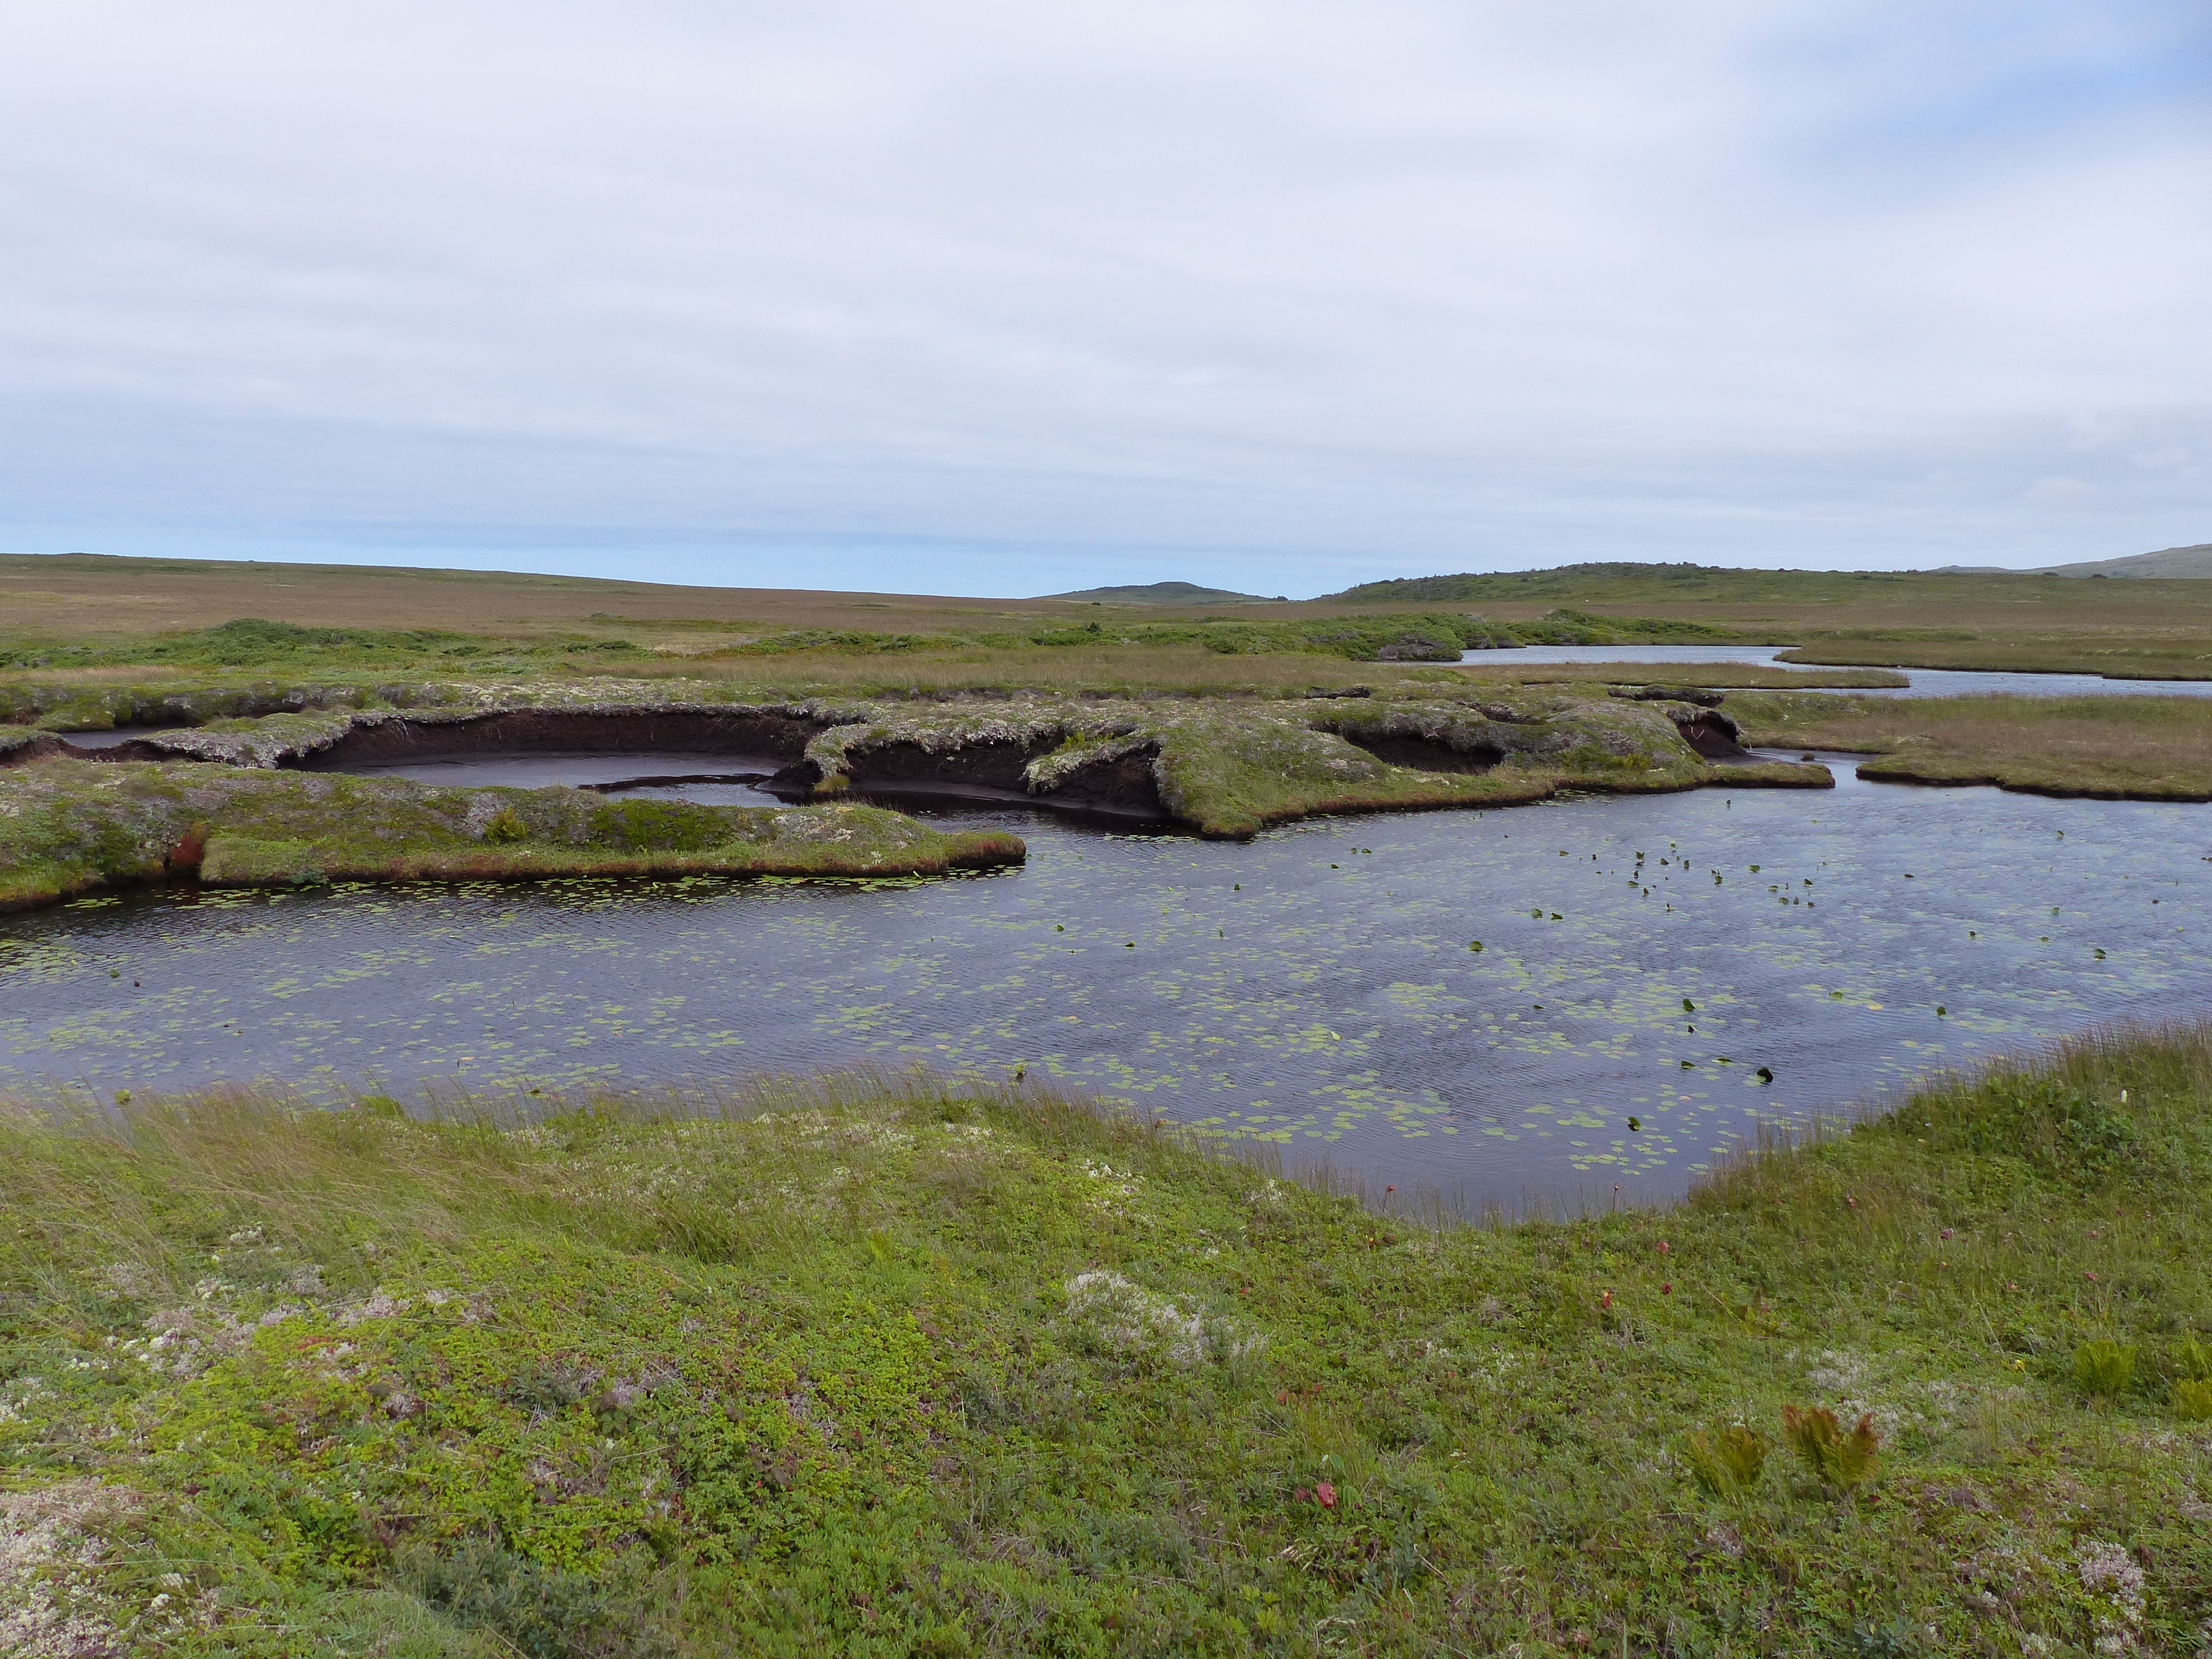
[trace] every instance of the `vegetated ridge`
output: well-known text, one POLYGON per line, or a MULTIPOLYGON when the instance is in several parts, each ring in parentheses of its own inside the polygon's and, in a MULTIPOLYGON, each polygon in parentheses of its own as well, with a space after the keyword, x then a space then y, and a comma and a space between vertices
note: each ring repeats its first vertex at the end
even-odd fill
POLYGON ((1143 585, 1112 586, 1042 596, 1046 599, 1119 605, 1196 605, 1213 603, 1288 603, 1287 596, 1261 596, 1176 580, 1143 585))
POLYGON ((2146 578, 2194 579, 2212 575, 2212 544, 2109 560, 2027 569, 1954 566, 1927 570, 1842 571, 1701 566, 1694 562, 1590 562, 1535 570, 1448 574, 1380 580, 1320 597, 1316 603, 1376 604, 1499 603, 1552 597, 1614 601, 1699 599, 1725 603, 1771 599, 1844 604, 1864 600, 1869 587, 1900 586, 1933 597, 1955 598, 1980 590, 2026 598, 2045 578, 2108 574, 2146 578))
POLYGON ((513 880, 578 875, 915 876, 1019 863, 1026 852, 1020 838, 1003 832, 940 833, 902 814, 850 804, 790 810, 712 805, 664 799, 615 799, 574 787, 446 789, 395 777, 365 778, 191 764, 51 760, 0 771, 0 911, 27 908, 109 887, 188 876, 208 888, 312 886, 347 880, 513 880))
POLYGON ((2212 542, 2166 549, 2143 554, 2100 561, 2083 562, 2045 568, 2038 574, 2081 577, 2097 575, 2133 579, 2156 578, 2195 580, 2212 577, 2212 542))
POLYGON ((1859 776, 1878 781, 1948 786, 1985 785, 2057 798, 2212 802, 2212 698, 2192 696, 1974 696, 1943 699, 1897 699, 1826 696, 1815 693, 1730 692, 1724 702, 1749 746, 1858 752, 1869 757, 1856 765, 1859 776))
POLYGON ((1678 1209, 1462 1227, 1387 1192, 1364 1208, 1018 1084, 834 1079, 737 1091, 459 1100, 427 1122, 379 1096, 331 1111, 244 1090, 58 1116, 22 1108, 0 1116, 0 1284, 1 1629, 19 1651, 215 1656, 562 1656, 1260 1655, 2188 1653, 2204 1642, 2212 1545, 2203 1449, 2211 1412, 2212 1035, 2191 1029, 2108 1036, 1917 1091, 1878 1122, 1724 1169, 1678 1209))
POLYGON ((1465 652, 1536 643, 1605 643, 1627 640, 1705 640, 1726 635, 1702 625, 1556 610, 1535 618, 1506 624, 1460 613, 1304 617, 1293 621, 1212 617, 1178 622, 1056 621, 1017 628, 975 625, 927 631, 890 631, 864 629, 787 629, 733 634, 719 641, 687 641, 681 651, 660 652, 620 636, 561 635, 520 641, 429 629, 313 628, 253 617, 215 626, 108 641, 0 640, 0 669, 62 669, 158 665, 184 667, 368 667, 494 661, 510 670, 547 672, 665 654, 696 661, 799 655, 887 656, 989 651, 1200 647, 1218 655, 1310 654, 1364 661, 1457 661, 1465 652))

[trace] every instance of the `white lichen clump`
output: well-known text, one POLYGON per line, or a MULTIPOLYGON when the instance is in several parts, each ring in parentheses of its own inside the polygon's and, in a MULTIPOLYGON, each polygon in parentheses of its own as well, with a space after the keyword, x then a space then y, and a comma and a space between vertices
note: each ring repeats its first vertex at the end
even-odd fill
POLYGON ((1081 1335, 1100 1346, 1122 1353, 1158 1358, 1181 1368, 1244 1359, 1263 1351, 1267 1339, 1261 1334, 1241 1334, 1231 1321, 1197 1311, 1186 1313, 1173 1300, 1147 1291, 1117 1273, 1095 1269, 1071 1278, 1066 1285, 1068 1322, 1081 1335))

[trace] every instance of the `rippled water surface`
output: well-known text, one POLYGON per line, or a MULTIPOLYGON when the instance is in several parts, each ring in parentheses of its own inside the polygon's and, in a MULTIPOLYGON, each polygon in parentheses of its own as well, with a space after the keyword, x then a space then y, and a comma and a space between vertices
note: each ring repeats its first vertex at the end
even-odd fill
MULTIPOLYGON (((285 894, 145 891, 0 920, 0 1078, 113 1091, 270 1076, 306 1084, 651 1080, 861 1061, 1050 1075, 1225 1133, 1269 1137, 1382 1180, 1516 1202, 1532 1194, 1670 1194, 1757 1119, 1868 1100, 1926 1070, 2120 1017, 2197 1012, 2211 991, 2212 817, 2203 806, 2084 802, 1857 783, 1844 767, 1834 793, 1744 790, 1311 823, 1240 845, 1108 833, 1034 814, 1012 817, 1032 848, 1026 869, 948 880, 821 883, 706 879, 337 889, 285 894)), ((741 799, 743 786, 705 784, 684 793, 741 799)))

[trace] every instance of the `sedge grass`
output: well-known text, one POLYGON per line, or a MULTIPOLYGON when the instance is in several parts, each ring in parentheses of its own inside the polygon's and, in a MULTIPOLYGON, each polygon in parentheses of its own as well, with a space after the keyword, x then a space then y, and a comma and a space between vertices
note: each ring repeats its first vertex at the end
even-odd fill
POLYGON ((1744 693, 1729 696, 1726 707, 1753 745, 1866 752, 1881 757, 1860 766, 1861 775, 1883 780, 1939 784, 1984 784, 2051 795, 2186 800, 2212 800, 2212 698, 2100 696, 2075 697, 1986 696, 1950 698, 1856 698, 1744 693))

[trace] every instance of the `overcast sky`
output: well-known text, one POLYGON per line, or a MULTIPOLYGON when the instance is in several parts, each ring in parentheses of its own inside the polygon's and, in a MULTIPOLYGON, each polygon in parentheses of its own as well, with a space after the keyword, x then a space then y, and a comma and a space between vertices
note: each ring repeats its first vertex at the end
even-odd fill
POLYGON ((1010 593, 1176 576, 1302 596, 1373 577, 1620 557, 1850 568, 2060 562, 2212 540, 2212 11, 2198 0, 1060 0, 1060 3, 383 3, 372 7, 0 1, 0 547, 460 563, 745 584, 1010 593))

